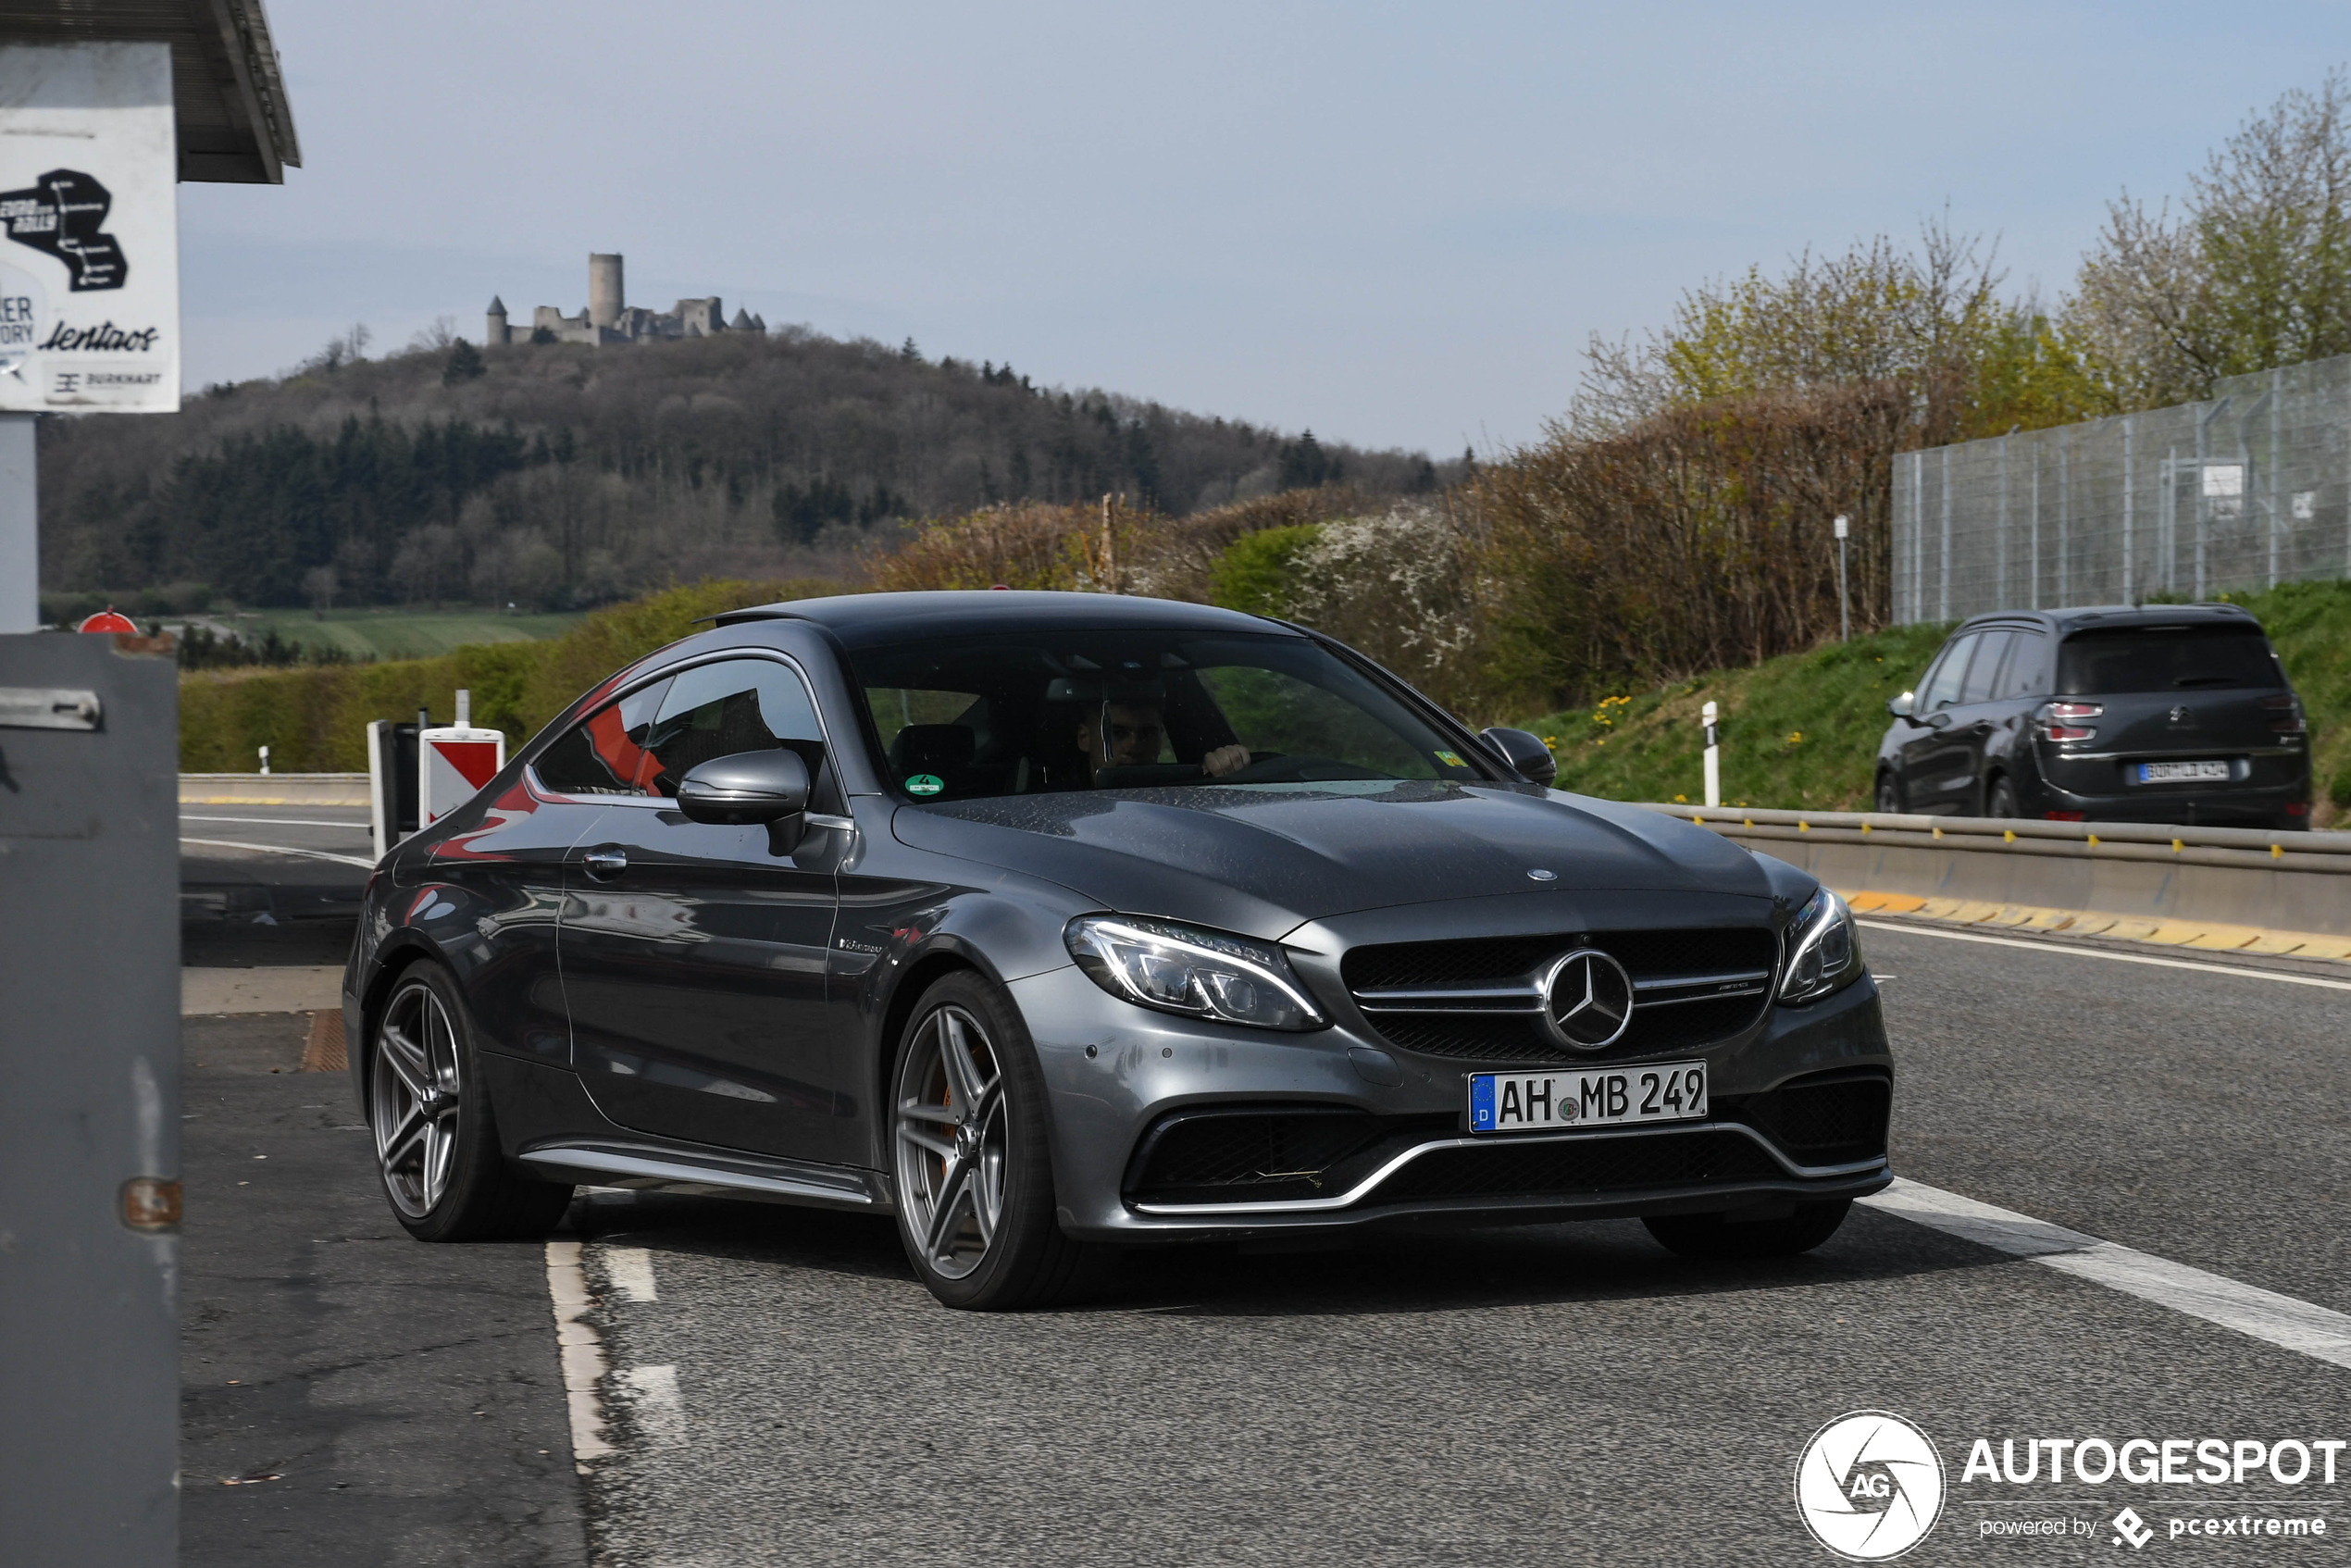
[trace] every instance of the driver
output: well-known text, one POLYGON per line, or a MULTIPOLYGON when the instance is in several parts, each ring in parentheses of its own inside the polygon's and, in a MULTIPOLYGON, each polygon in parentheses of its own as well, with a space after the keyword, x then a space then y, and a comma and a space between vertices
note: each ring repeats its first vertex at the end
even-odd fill
MULTIPOLYGON (((1089 783, 1104 768, 1157 764, 1165 740, 1164 716, 1157 703, 1106 701, 1080 728, 1078 745, 1086 759, 1089 783)), ((1225 777, 1248 765, 1250 753, 1238 743, 1217 747, 1205 754, 1200 765, 1206 777, 1225 777)))

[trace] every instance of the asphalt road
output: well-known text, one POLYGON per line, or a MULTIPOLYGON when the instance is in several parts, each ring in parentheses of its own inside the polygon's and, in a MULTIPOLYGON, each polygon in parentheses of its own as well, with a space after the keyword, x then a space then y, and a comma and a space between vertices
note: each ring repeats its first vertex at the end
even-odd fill
MULTIPOLYGON (((1002 1560, 1039 1563, 1824 1562, 1790 1496, 1797 1451, 1822 1424, 1856 1408, 1898 1412, 1936 1441, 1951 1483, 1940 1524, 1905 1562, 2121 1560, 2111 1520, 2127 1504, 2155 1530, 2144 1551, 2270 1562, 2342 1561, 2351 1531, 2351 1449, 2339 1454, 2336 1484, 2284 1485, 2257 1469, 2241 1485, 2013 1484, 1961 1475, 1975 1438, 2351 1439, 2351 1371, 2106 1286, 1868 1209, 1812 1256, 1767 1265, 1698 1267, 1669 1257, 1635 1224, 1542 1227, 1274 1257, 1198 1249, 1137 1255, 1104 1300, 1074 1311, 996 1317, 944 1312, 911 1278, 888 1223, 719 1200, 591 1194, 573 1211, 613 1375, 605 1383, 614 1454, 572 1472, 541 1250, 408 1243, 381 1206, 342 1079, 271 1073, 299 1032, 252 1020, 191 1027, 187 1304, 189 1562, 580 1562, 638 1568, 1002 1560), (2174 1521, 2326 1517, 2326 1538, 2171 1538, 2174 1521), (1983 1530, 2045 1519, 2082 1533, 2021 1538, 1983 1530)), ((2045 944, 1994 945, 1914 929, 1866 932, 1900 1058, 1895 1164, 1906 1177, 2323 1307, 2351 1312, 2345 1252, 2349 990, 2105 958, 2045 944)), ((297 826, 182 823, 186 835, 293 844, 297 826)), ((254 953, 273 927, 222 921, 223 951, 254 953)), ((299 906, 280 862, 258 872, 278 912, 299 906)))
MULTIPOLYGON (((747 1205, 658 1198, 584 1204, 591 1280, 650 1262, 654 1300, 607 1288, 598 1312, 616 1372, 620 1450, 589 1481, 593 1538, 612 1564, 1192 1562, 1294 1563, 1833 1562, 1801 1528, 1790 1494, 1797 1451, 1823 1422, 1860 1407, 1903 1413, 1938 1442, 1953 1485, 1941 1524, 1906 1562, 2129 1557, 2108 1523, 2128 1503, 2158 1532, 2145 1550, 2245 1553, 2261 1561, 2341 1561, 2351 1524, 2351 1462, 2337 1484, 2058 1485, 1961 1479, 1972 1440, 2041 1437, 2345 1438, 2351 1371, 1878 1212, 1863 1211, 1809 1258, 1762 1266, 1698 1267, 1668 1257, 1634 1224, 1548 1227, 1285 1257, 1189 1251, 1137 1257, 1111 1299, 1088 1310, 992 1318, 940 1311, 911 1278, 886 1224, 747 1205), (2169 1521, 2220 1513, 2330 1518, 2327 1539, 2171 1540, 2169 1521), (2059 1518, 2082 1535, 1986 1537, 1984 1523, 2059 1518)), ((1900 932, 1868 932, 1902 1061, 1896 1163, 1906 1176, 2337 1310, 2351 1309, 2345 1263, 2345 991, 1900 932)))
POLYGON ((186 1219, 181 1246, 181 1562, 189 1568, 357 1568, 490 1564, 576 1568, 584 1561, 580 1487, 572 1463, 541 1245, 429 1248, 410 1241, 382 1201, 345 1074, 297 1074, 308 1017, 295 1014, 183 1020, 182 1161, 186 1219))

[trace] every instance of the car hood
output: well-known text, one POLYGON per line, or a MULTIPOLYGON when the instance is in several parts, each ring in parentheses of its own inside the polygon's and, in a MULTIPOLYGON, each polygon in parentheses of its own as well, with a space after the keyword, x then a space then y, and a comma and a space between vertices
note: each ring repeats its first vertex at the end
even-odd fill
POLYGON ((1639 807, 1528 789, 1386 781, 1337 784, 1202 787, 1031 795, 898 807, 892 832, 908 846, 1026 872, 1067 886, 1109 909, 1191 920, 1271 940, 1304 922, 1356 911, 1453 899, 1599 890, 1700 891, 1770 897, 1769 881, 1752 855, 1703 828, 1639 807))

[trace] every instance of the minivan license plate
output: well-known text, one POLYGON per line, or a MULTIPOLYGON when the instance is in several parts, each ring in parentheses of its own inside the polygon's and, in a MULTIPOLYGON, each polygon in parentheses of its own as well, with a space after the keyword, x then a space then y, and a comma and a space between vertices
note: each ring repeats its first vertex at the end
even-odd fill
POLYGON ((1474 1134, 1553 1130, 1704 1118, 1707 1114, 1707 1067, 1703 1062, 1676 1062, 1601 1070, 1469 1075, 1469 1130, 1474 1134))
POLYGON ((2136 781, 2143 784, 2167 782, 2207 781, 2227 781, 2230 777, 2230 765, 2222 759, 2143 763, 2135 766, 2136 781))

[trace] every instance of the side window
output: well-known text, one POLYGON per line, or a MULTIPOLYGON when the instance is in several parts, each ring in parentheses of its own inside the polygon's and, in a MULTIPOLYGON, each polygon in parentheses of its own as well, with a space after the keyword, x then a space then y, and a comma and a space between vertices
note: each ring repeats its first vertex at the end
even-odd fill
POLYGON ((2040 696, 2049 692, 2048 638, 2036 631, 2018 631, 2014 636, 2006 669, 1995 696, 2001 700, 2040 696))
POLYGON ((679 780, 693 767, 715 758, 781 746, 799 753, 807 764, 820 800, 825 792, 819 778, 824 761, 822 733, 808 690, 793 668, 768 658, 741 658, 699 666, 678 674, 671 682, 643 745, 654 761, 647 775, 648 791, 674 797, 679 780))
POLYGON ((2003 657, 2012 640, 2012 632, 2001 628, 1982 634, 1959 692, 1959 703, 1963 705, 1990 701, 2003 657))
POLYGON ((654 793, 648 778, 658 766, 644 746, 670 682, 665 678, 601 708, 567 731, 536 759, 532 766, 542 786, 556 792, 574 795, 645 795, 654 793))
POLYGON ((1923 714, 1952 706, 1958 702, 1961 679, 1966 671, 1970 654, 1979 639, 1979 634, 1970 633, 1957 639, 1947 647, 1943 655, 1933 669, 1915 706, 1915 711, 1923 714))

